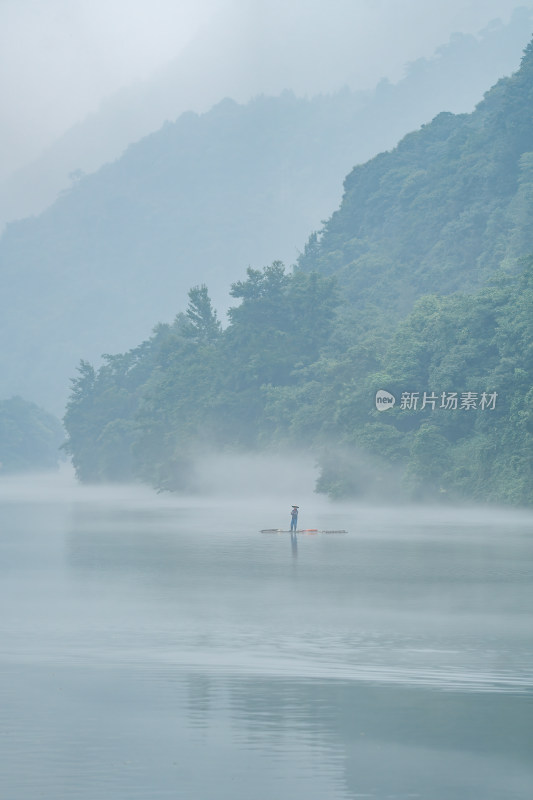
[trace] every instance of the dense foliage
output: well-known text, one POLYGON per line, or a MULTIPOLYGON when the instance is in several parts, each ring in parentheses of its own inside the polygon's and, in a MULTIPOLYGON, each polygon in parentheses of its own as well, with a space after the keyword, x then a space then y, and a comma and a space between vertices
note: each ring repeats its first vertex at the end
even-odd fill
POLYGON ((308 448, 322 464, 318 488, 329 495, 469 499, 520 504, 533 504, 533 257, 531 220, 533 189, 533 42, 526 50, 520 72, 498 83, 471 116, 442 115, 401 142, 397 149, 355 169, 346 181, 344 202, 319 235, 312 236, 296 270, 289 275, 279 261, 262 270, 248 269, 246 279, 233 284, 231 295, 239 302, 229 311, 229 325, 222 330, 204 285, 189 291, 189 306, 171 325, 159 326, 149 340, 123 356, 108 356, 99 371, 83 361, 65 415, 69 449, 79 476, 87 481, 140 478, 167 490, 193 487, 195 457, 205 449, 308 448), (384 411, 378 402, 380 391, 391 401, 384 411))
POLYGON ((343 202, 321 231, 312 235, 299 262, 299 268, 337 275, 351 302, 359 307, 374 302, 396 314, 409 311, 415 298, 428 292, 445 293, 476 290, 502 264, 533 252, 533 113, 533 43, 529 43, 518 72, 498 82, 471 114, 440 113, 431 123, 405 137, 395 149, 356 167, 346 179, 343 202))
POLYGON ((533 503, 533 258, 518 275, 503 274, 475 295, 427 296, 418 301, 412 312, 392 331, 378 320, 353 319, 340 304, 333 279, 305 273, 286 274, 279 262, 261 271, 248 269, 247 280, 234 284, 233 293, 242 302, 231 311, 231 324, 222 332, 204 286, 191 290, 189 308, 170 326, 160 326, 149 341, 124 356, 107 357, 107 364, 97 371, 82 362, 65 418, 73 460, 80 478, 96 481, 141 478, 167 490, 194 486, 194 459, 202 451, 278 447, 309 448, 318 455, 323 468, 318 488, 335 496, 361 495, 464 498, 525 504, 533 503), (376 392, 386 390, 397 399, 393 407, 380 412, 376 405, 376 392))
POLYGON ((52 415, 37 406, 18 397, 13 397, 0 402, 0 475, 5 473, 54 469, 58 466, 60 458, 60 449, 65 437, 61 422, 52 415))
POLYGON ((80 479, 93 481, 124 479, 137 475, 160 487, 173 489, 186 486, 191 477, 191 457, 202 448, 248 448, 263 445, 272 425, 266 418, 269 388, 297 386, 299 373, 315 362, 333 327, 336 298, 333 279, 303 274, 289 276, 278 261, 263 270, 247 269, 247 279, 233 284, 232 294, 242 302, 230 311, 231 323, 223 332, 204 286, 191 288, 187 312, 178 315, 173 325, 160 325, 150 340, 123 356, 106 356, 104 366, 97 370, 82 361, 64 420, 69 434, 67 446, 80 479))
MULTIPOLYGON (((533 503, 533 260, 528 260, 519 276, 502 275, 475 295, 427 296, 418 301, 410 315, 398 325, 383 349, 377 368, 361 370, 359 361, 353 363, 353 378, 335 404, 336 441, 345 445, 342 458, 326 457, 319 488, 336 495, 364 493, 386 481, 388 493, 400 488, 412 497, 434 497, 444 493, 456 498, 527 504, 533 503), (378 390, 385 390, 396 399, 395 405, 380 412, 374 402, 378 390)), ((339 368, 345 373, 348 353, 339 361, 339 368)), ((359 357, 360 343, 354 355, 359 357)))

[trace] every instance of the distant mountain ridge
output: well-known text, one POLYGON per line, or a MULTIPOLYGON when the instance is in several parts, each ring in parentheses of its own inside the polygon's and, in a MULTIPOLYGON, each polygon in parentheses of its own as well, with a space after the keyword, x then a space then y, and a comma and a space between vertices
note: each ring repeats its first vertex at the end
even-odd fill
MULTIPOLYGON (((244 56, 241 41, 234 54, 227 54, 215 75, 208 55, 216 44, 208 37, 186 50, 173 62, 145 82, 132 85, 107 98, 99 110, 74 126, 46 149, 41 156, 11 174, 3 172, 0 181, 0 232, 7 222, 40 213, 53 202, 60 191, 68 188, 71 175, 77 171, 94 172, 105 163, 116 160, 130 143, 159 129, 165 120, 175 120, 182 112, 192 109, 203 114, 226 95, 244 103, 254 93, 238 59, 244 56)), ((470 111, 488 86, 517 67, 516 54, 526 45, 533 16, 532 8, 518 7, 513 13, 509 22, 494 21, 476 36, 456 33, 429 58, 421 58, 408 65, 405 78, 392 86, 385 79, 375 92, 366 92, 360 97, 364 109, 360 124, 366 128, 375 147, 357 151, 346 169, 373 156, 378 150, 392 148, 400 137, 445 109, 456 113, 470 111)), ((275 96, 284 88, 291 89, 290 85, 266 92, 275 96)))
POLYGON ((309 231, 340 199, 341 178, 351 162, 353 117, 359 104, 349 92, 307 101, 287 93, 277 98, 258 98, 244 107, 227 99, 202 116, 190 112, 129 148, 121 159, 78 181, 39 217, 10 224, 0 242, 0 331, 11 344, 0 363, 4 378, 4 392, 37 399, 48 406, 57 398, 66 399, 69 378, 81 356, 95 360, 105 351, 126 349, 148 334, 156 321, 170 321, 182 307, 190 285, 208 281, 217 306, 227 305, 229 285, 251 261, 264 265, 279 256, 293 262, 309 231))

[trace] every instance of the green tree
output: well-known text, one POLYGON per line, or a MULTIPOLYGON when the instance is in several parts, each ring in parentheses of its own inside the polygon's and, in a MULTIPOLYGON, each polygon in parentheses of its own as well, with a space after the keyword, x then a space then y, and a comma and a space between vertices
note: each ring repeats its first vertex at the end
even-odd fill
POLYGON ((207 286, 205 284, 191 288, 189 292, 189 304, 186 313, 188 323, 184 329, 184 334, 189 337, 200 343, 213 343, 220 337, 221 331, 221 325, 213 308, 208 292, 207 286))

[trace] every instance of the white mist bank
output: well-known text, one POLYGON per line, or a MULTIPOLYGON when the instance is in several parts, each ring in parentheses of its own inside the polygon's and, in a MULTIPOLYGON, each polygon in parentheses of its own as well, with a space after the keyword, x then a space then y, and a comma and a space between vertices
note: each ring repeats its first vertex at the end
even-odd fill
POLYGON ((188 494, 158 492, 144 484, 80 484, 70 464, 63 465, 57 472, 33 473, 0 476, 0 505, 19 504, 37 505, 44 504, 86 505, 128 510, 213 510, 220 508, 240 519, 246 518, 252 527, 289 527, 290 507, 295 504, 300 506, 299 527, 349 528, 363 535, 390 536, 396 530, 402 534, 420 535, 429 528, 448 531, 456 526, 476 533, 499 532, 504 536, 506 525, 533 535, 533 510, 529 509, 478 505, 443 505, 415 503, 398 504, 361 500, 333 500, 314 491, 318 468, 312 457, 303 455, 226 455, 216 454, 199 457, 195 471, 196 491, 188 494))

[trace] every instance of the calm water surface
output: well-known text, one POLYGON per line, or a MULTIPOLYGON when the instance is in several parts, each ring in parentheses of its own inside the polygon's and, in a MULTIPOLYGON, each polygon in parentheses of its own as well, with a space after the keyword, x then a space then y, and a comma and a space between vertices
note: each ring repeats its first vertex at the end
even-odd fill
POLYGON ((351 800, 355 798, 421 798, 429 800, 530 800, 533 796, 533 515, 517 512, 334 506, 316 497, 290 496, 274 499, 173 498, 127 487, 102 490, 77 487, 67 476, 0 481, 0 796, 6 800, 121 800, 171 798, 194 800, 351 800), (349 529, 348 535, 260 535, 259 528, 286 526, 291 503, 300 501, 302 526, 349 529))

